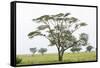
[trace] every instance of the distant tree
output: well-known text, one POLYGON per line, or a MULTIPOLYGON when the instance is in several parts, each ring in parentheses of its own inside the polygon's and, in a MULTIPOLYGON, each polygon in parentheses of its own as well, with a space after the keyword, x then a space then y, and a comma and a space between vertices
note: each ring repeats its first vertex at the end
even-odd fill
POLYGON ((75 49, 73 48, 71 48, 70 51, 74 53, 75 53, 75 49))
MULTIPOLYGON (((81 33, 80 36, 81 44, 84 46, 88 45, 88 34, 84 33, 81 33)), ((79 44, 80 44, 80 43, 79 42, 79 44)))
POLYGON ((91 52, 91 51, 93 48, 93 46, 89 46, 85 49, 89 52, 91 52))
POLYGON ((76 51, 78 52, 83 48, 77 48, 76 51))
POLYGON ((47 53, 47 48, 40 48, 38 52, 42 54, 43 56, 46 51, 47 53))
POLYGON ((30 48, 30 53, 31 51, 33 55, 36 53, 37 49, 35 48, 30 48))
POLYGON ((77 47, 73 47, 69 50, 72 51, 74 54, 74 52, 78 52, 83 48, 77 47))

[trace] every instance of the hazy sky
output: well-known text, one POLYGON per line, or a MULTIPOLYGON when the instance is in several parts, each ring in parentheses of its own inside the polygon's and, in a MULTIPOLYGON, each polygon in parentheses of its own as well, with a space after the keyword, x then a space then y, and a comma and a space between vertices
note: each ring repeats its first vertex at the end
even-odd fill
MULTIPOLYGON (((17 50, 17 54, 31 54, 30 50, 29 49, 29 48, 36 47, 39 49, 40 48, 46 48, 48 49, 48 53, 57 52, 57 50, 55 46, 48 46, 49 42, 46 38, 42 37, 36 37, 32 39, 29 39, 27 35, 28 35, 28 33, 35 30, 38 25, 37 26, 36 22, 33 22, 32 19, 35 18, 39 17, 40 16, 49 14, 50 15, 61 13, 66 13, 70 12, 71 14, 71 16, 75 17, 82 21, 82 22, 86 22, 88 25, 79 29, 75 34, 78 38, 78 36, 79 34, 84 32, 88 34, 89 36, 89 43, 94 47, 96 47, 96 8, 87 7, 83 7, 67 6, 51 5, 47 5, 31 4, 21 3, 17 3, 17 46, 16 44, 17 50)), ((85 48, 82 49, 85 50, 85 48)))

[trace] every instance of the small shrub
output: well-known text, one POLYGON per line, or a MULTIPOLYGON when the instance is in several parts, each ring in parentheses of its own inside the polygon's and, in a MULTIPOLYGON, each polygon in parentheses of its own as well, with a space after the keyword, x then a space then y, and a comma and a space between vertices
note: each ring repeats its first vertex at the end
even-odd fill
POLYGON ((22 59, 17 57, 16 58, 16 64, 17 64, 21 63, 22 59))

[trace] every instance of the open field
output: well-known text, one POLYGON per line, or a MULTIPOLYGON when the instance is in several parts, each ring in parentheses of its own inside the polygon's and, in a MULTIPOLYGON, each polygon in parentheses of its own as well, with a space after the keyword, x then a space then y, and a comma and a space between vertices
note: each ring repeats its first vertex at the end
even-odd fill
MULTIPOLYGON (((62 63, 58 61, 58 57, 57 54, 44 54, 43 56, 41 55, 37 55, 37 54, 33 56, 31 55, 18 55, 16 56, 22 59, 22 62, 19 64, 17 65, 21 65, 34 64, 42 64, 55 63, 62 63)), ((73 62, 86 61, 95 61, 96 59, 96 53, 94 52, 81 52, 79 53, 65 53, 63 57, 63 61, 61 62, 73 62)))

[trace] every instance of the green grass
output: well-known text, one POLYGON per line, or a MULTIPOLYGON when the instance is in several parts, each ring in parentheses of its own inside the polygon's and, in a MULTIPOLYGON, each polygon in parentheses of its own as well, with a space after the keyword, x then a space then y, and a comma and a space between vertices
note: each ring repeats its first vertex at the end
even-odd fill
MULTIPOLYGON (((34 64, 42 64, 55 63, 62 63, 58 61, 58 57, 57 54, 44 54, 46 55, 41 56, 43 55, 33 55, 35 56, 27 55, 18 55, 16 56, 22 59, 22 62, 19 64, 17 65, 21 65, 34 64)), ((63 57, 63 61, 61 62, 74 62, 87 61, 95 61, 96 59, 96 53, 94 52, 82 52, 80 53, 65 53, 63 57)))

